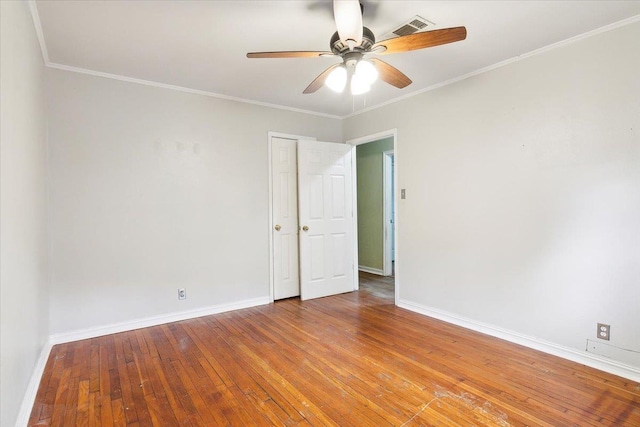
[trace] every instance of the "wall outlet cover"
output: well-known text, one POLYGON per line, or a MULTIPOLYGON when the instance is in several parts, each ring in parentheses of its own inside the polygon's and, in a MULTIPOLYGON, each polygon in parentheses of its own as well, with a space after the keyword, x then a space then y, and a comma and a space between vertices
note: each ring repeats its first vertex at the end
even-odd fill
POLYGON ((610 339, 610 325, 605 324, 601 323, 597 323, 597 338, 609 341, 610 339))

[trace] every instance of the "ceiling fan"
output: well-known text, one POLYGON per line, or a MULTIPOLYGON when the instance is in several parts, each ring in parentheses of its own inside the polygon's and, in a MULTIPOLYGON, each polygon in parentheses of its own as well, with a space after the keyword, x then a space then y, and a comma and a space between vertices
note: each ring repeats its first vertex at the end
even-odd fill
POLYGON ((315 92, 324 85, 337 92, 342 92, 350 80, 350 92, 355 96, 368 92, 372 83, 378 78, 397 88, 404 88, 413 82, 397 68, 377 58, 370 58, 369 55, 383 55, 403 52, 437 46, 466 39, 466 27, 457 27, 421 32, 388 39, 376 43, 374 33, 362 24, 363 7, 358 0, 333 0, 334 16, 337 30, 330 39, 331 52, 321 51, 295 51, 255 52, 247 53, 247 58, 290 58, 332 56, 340 57, 342 62, 329 67, 313 80, 303 93, 308 94, 315 92))

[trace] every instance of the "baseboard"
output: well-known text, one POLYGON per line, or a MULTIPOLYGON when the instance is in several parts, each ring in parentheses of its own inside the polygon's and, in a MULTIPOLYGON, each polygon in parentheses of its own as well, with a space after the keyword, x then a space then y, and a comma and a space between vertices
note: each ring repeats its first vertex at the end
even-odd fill
POLYGON ((49 357, 52 347, 50 340, 43 347, 40 354, 33 371, 25 393, 23 399, 18 415, 15 426, 18 427, 24 427, 28 425, 29 418, 36 398, 37 391, 49 357))
POLYGON ((399 299, 397 302, 397 306, 417 313, 438 319, 461 327, 479 332, 550 354, 606 372, 626 378, 636 382, 640 382, 640 369, 614 360, 581 351, 542 340, 492 325, 480 322, 451 313, 430 307, 399 299))
POLYGON ((86 339, 148 327, 230 311, 269 304, 271 302, 268 296, 254 299, 240 301, 233 303, 220 305, 150 317, 98 327, 51 335, 43 348, 35 366, 23 399, 16 423, 16 427, 23 427, 27 425, 35 400, 40 382, 53 345, 86 339))
POLYGON ((51 335, 50 340, 52 345, 76 341, 148 327, 200 317, 230 311, 264 305, 271 303, 269 296, 258 298, 240 301, 228 304, 213 306, 192 310, 171 313, 164 315, 155 316, 102 326, 51 335))
POLYGON ((361 271, 372 274, 384 276, 384 271, 379 269, 371 268, 372 267, 363 266, 359 265, 358 268, 359 271, 361 271))

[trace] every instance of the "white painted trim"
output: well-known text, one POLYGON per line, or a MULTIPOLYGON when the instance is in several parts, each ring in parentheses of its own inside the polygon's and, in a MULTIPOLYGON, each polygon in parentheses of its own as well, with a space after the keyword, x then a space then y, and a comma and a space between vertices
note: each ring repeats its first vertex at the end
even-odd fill
MULTIPOLYGON (((395 128, 360 137, 351 139, 346 141, 347 143, 355 146, 375 141, 383 139, 390 137, 394 137, 394 142, 397 137, 397 129, 395 128)), ((395 144, 394 147, 395 150, 395 144)))
MULTIPOLYGON (((391 129, 360 137, 347 140, 347 143, 355 146, 390 137, 393 137, 393 148, 395 165, 394 172, 394 205, 395 217, 396 219, 394 223, 395 245, 395 257, 397 261, 399 258, 399 252, 398 225, 399 209, 398 172, 399 159, 398 154, 398 132, 396 128, 391 129)), ((401 284, 400 267, 400 263, 396 263, 395 267, 394 278, 395 302, 399 301, 401 284)))
POLYGON ((36 3, 36 0, 28 0, 28 4, 32 18, 42 54, 45 67, 56 69, 99 77, 139 84, 205 96, 254 105, 316 116, 341 120, 340 116, 292 107, 247 99, 243 98, 220 94, 212 92, 163 83, 103 72, 51 62, 49 56, 36 3))
POLYGON ((593 30, 546 46, 499 62, 457 77, 430 86, 369 107, 364 108, 342 117, 343 120, 399 102, 427 92, 432 91, 487 72, 552 50, 569 45, 582 40, 640 21, 640 15, 636 15, 631 17, 593 30))
MULTIPOLYGON (((394 129, 393 149, 394 151, 394 174, 393 178, 394 182, 394 197, 393 201, 394 205, 394 259, 399 261, 399 246, 400 248, 399 239, 398 227, 399 221, 399 193, 400 195, 399 188, 398 172, 399 158, 398 135, 397 130, 394 129)), ((394 277, 395 301, 400 301, 400 267, 399 262, 395 262, 395 268, 393 273, 394 277)))
POLYGON ((30 10, 42 53, 45 66, 58 69, 124 81, 169 89, 240 102, 329 118, 342 120, 398 102, 466 79, 554 49, 568 45, 584 39, 640 21, 640 14, 622 20, 549 45, 497 63, 466 74, 390 100, 382 103, 367 107, 344 116, 339 116, 275 104, 261 102, 204 91, 123 76, 55 63, 50 61, 35 0, 28 0, 30 10))
POLYGON ((45 65, 48 65, 50 62, 47 48, 43 33, 41 22, 37 8, 36 1, 34 0, 28 0, 28 4, 34 25, 36 34, 38 40, 45 65))
POLYGON ((364 272, 377 275, 384 276, 385 276, 385 274, 383 270, 378 269, 360 265, 358 266, 358 270, 364 272))
POLYGON ((31 412, 34 405, 39 385, 45 369, 52 347, 50 339, 43 347, 32 373, 31 377, 24 395, 23 400, 18 415, 15 426, 18 427, 27 427, 31 412))
POLYGON ((394 150, 388 150, 383 152, 382 160, 383 164, 383 248, 383 268, 385 276, 390 276, 393 272, 393 261, 392 256, 393 246, 392 244, 393 240, 389 234, 389 228, 388 226, 391 220, 391 216, 393 200, 391 198, 393 178, 391 175, 392 165, 394 154, 394 150))
POLYGON ((315 137, 305 136, 301 135, 297 135, 284 133, 272 131, 268 132, 269 143, 272 137, 276 137, 285 139, 300 140, 308 140, 315 141, 318 139, 315 137))
POLYGON ((549 354, 559 357, 635 381, 640 383, 640 369, 606 358, 560 345, 496 326, 471 319, 441 310, 404 300, 395 302, 399 307, 427 316, 431 317, 465 328, 498 338, 549 354))
POLYGON ((272 173, 273 175, 272 158, 272 139, 273 137, 272 132, 268 132, 268 192, 268 224, 269 252, 269 282, 270 302, 274 302, 275 298, 274 284, 275 280, 274 275, 274 250, 273 235, 272 231, 274 226, 273 219, 273 180, 272 173))
POLYGON ((358 271, 360 267, 358 264, 359 262, 358 224, 358 204, 357 200, 358 196, 357 187, 357 167, 356 148, 354 145, 351 150, 351 160, 352 192, 352 219, 353 241, 353 279, 354 291, 359 290, 359 276, 358 271))
POLYGON ((51 68, 99 77, 122 81, 155 87, 211 97, 254 105, 284 110, 299 113, 341 120, 340 116, 323 113, 275 104, 215 93, 207 91, 179 86, 141 79, 75 67, 56 63, 49 62, 46 65, 51 68))
POLYGON ((87 339, 154 326, 216 314, 236 310, 270 304, 271 302, 268 297, 261 297, 231 303, 171 313, 124 322, 51 335, 50 341, 53 345, 87 339))
POLYGON ((226 304, 144 318, 131 321, 57 334, 51 335, 43 347, 38 360, 34 368, 22 402, 16 423, 16 427, 22 427, 27 426, 37 393, 51 350, 54 345, 139 329, 174 322, 236 310, 270 304, 270 298, 263 297, 226 304))
POLYGON ((272 173, 272 138, 280 138, 294 140, 309 140, 316 141, 318 138, 270 131, 268 133, 268 175, 269 191, 268 204, 269 226, 268 232, 269 238, 269 270, 270 292, 270 300, 272 303, 275 299, 274 281, 275 283, 274 272, 273 236, 272 230, 275 225, 273 221, 273 180, 272 173))

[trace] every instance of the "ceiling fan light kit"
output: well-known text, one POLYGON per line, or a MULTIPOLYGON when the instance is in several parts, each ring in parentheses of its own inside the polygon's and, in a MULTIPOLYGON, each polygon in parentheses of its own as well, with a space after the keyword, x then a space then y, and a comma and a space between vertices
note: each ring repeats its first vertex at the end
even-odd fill
POLYGON ((320 87, 325 86, 336 92, 341 93, 349 82, 351 95, 367 93, 377 78, 393 86, 401 89, 412 83, 411 79, 391 65, 377 58, 368 58, 367 55, 385 55, 427 48, 460 41, 466 39, 466 27, 448 28, 414 33, 392 38, 376 43, 374 33, 362 24, 362 8, 358 0, 333 0, 333 6, 337 30, 330 39, 331 52, 317 51, 253 52, 247 54, 247 58, 291 58, 333 56, 342 58, 342 64, 333 64, 313 80, 303 93, 308 94, 316 92, 320 87))
POLYGON ((344 90, 347 82, 347 77, 348 77, 346 68, 342 64, 332 70, 326 79, 324 84, 329 88, 335 92, 340 93, 344 90))
POLYGON ((359 79, 354 75, 351 80, 350 89, 352 95, 360 95, 365 93, 369 91, 371 86, 367 84, 363 79, 359 79))
POLYGON ((378 77, 378 72, 372 62, 363 59, 346 61, 346 65, 341 65, 333 69, 327 77, 325 81, 325 85, 335 92, 342 93, 348 80, 350 80, 350 91, 352 95, 359 95, 368 92, 378 77))
POLYGON ((365 60, 361 60, 356 64, 355 74, 354 76, 364 81, 368 85, 370 85, 377 80, 378 76, 378 72, 372 62, 365 60))

